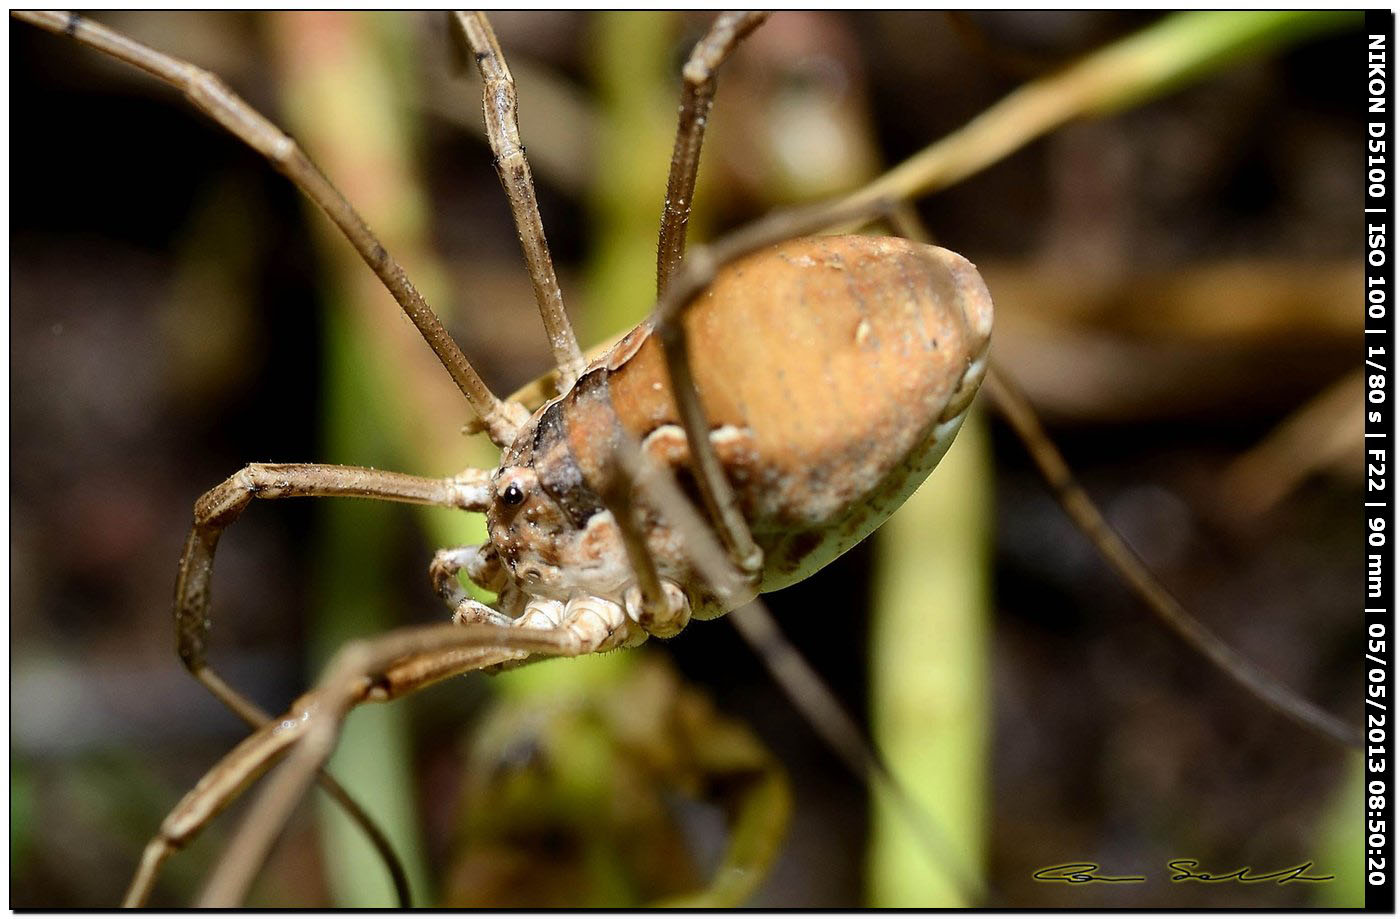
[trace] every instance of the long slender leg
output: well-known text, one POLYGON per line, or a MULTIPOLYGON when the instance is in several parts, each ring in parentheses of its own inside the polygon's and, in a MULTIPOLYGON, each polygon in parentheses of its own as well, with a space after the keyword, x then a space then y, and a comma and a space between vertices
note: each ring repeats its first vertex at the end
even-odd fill
POLYGON ((1030 404, 1005 373, 994 365, 982 385, 1000 412, 1020 438, 1067 515, 1088 538, 1098 552, 1161 621, 1234 682, 1284 716, 1346 746, 1359 748, 1363 743, 1361 731, 1306 700, 1262 670, 1223 641, 1184 608, 1101 515, 1042 428, 1030 404))
MULTIPOLYGON (((324 685, 335 687, 340 718, 350 707, 365 701, 388 701, 454 675, 532 654, 566 655, 580 652, 578 636, 566 629, 528 630, 479 625, 435 625, 405 628, 374 640, 346 646, 327 671, 339 679, 324 685), (348 655, 352 664, 365 661, 354 681, 340 678, 348 655)), ((204 826, 226 808, 244 788, 274 765, 293 745, 303 740, 323 717, 324 692, 316 690, 303 696, 279 720, 267 722, 222 758, 176 806, 162 823, 158 835, 149 843, 125 901, 126 906, 144 905, 160 868, 170 855, 189 844, 204 826)))
POLYGON ((138 869, 123 900, 123 906, 128 908, 144 906, 154 885, 161 867, 170 856, 188 844, 201 828, 225 808, 244 787, 277 761, 296 738, 300 725, 269 721, 239 744, 199 781, 162 822, 158 834, 147 844, 138 869))
POLYGON ((662 294, 682 261, 704 134, 716 91, 716 73, 740 41, 765 21, 769 14, 765 12, 724 12, 717 16, 706 35, 696 44, 682 70, 683 81, 677 131, 670 168, 658 240, 657 271, 657 291, 662 294))
POLYGON ((265 714, 215 674, 207 662, 207 639, 212 623, 210 607, 214 554, 223 531, 234 522, 253 499, 322 496, 350 496, 482 511, 489 500, 488 472, 476 469, 453 478, 433 479, 364 468, 315 464, 251 464, 202 496, 195 504, 194 521, 178 570, 175 603, 177 650, 183 663, 204 686, 247 722, 256 725, 264 722, 265 714))
MULTIPOLYGON (((330 495, 356 496, 477 509, 487 500, 486 473, 475 471, 445 480, 426 479, 389 472, 335 466, 250 464, 196 501, 194 522, 177 574, 175 609, 177 652, 195 679, 255 730, 268 723, 269 715, 222 679, 206 661, 207 637, 212 624, 210 605, 214 554, 222 531, 234 521, 254 498, 330 495)), ((386 837, 355 799, 331 776, 324 772, 319 779, 325 789, 366 833, 387 864, 402 903, 408 903, 407 875, 386 837)), ((142 872, 148 869, 148 860, 143 860, 142 872)))
MULTIPOLYGON (((387 701, 464 672, 533 655, 572 656, 588 653, 596 647, 566 624, 552 629, 504 628, 480 624, 407 627, 373 639, 349 644, 334 657, 317 689, 303 696, 279 722, 283 729, 295 731, 295 745, 287 761, 254 802, 201 899, 201 906, 237 906, 310 782, 332 752, 348 710, 365 701, 387 701)), ((218 795, 191 792, 181 806, 200 815, 199 827, 287 748, 269 738, 277 729, 269 729, 260 746, 229 757, 214 770, 231 774, 217 783, 218 795)))
MULTIPOLYGON (((180 563, 176 589, 176 630, 178 655, 195 678, 254 729, 267 723, 269 716, 220 677, 206 662, 207 635, 213 623, 209 613, 214 553, 223 530, 234 521, 254 497, 268 498, 319 495, 345 495, 438 504, 475 509, 484 499, 484 489, 485 473, 469 474, 447 480, 422 479, 395 473, 335 466, 251 464, 197 500, 194 525, 180 563)), ((321 776, 323 784, 365 829, 381 852, 388 851, 391 871, 398 886, 403 887, 401 865, 383 843, 382 833, 365 816, 362 809, 329 774, 321 776)))
MULTIPOLYGON (((322 788, 362 830, 388 870, 400 907, 407 908, 413 904, 406 868, 384 831, 357 799, 328 772, 322 770, 316 779, 322 788)), ((195 676, 254 730, 262 728, 271 721, 271 716, 227 684, 211 669, 206 668, 195 676)), ((168 853, 161 849, 154 852, 148 848, 133 884, 133 889, 143 875, 157 867, 168 853), (158 860, 153 864, 147 864, 152 857, 158 860)))
POLYGON ((500 180, 507 195, 540 312, 560 375, 558 386, 560 392, 568 391, 583 371, 585 360, 565 309, 543 228, 530 169, 519 134, 515 83, 493 30, 483 13, 456 12, 452 20, 472 51, 483 81, 483 104, 487 134, 500 180))
MULTIPOLYGON (((658 328, 691 450, 692 463, 709 515, 723 533, 725 546, 745 577, 755 578, 762 558, 738 510, 712 448, 695 393, 680 313, 689 297, 674 298, 681 302, 663 311, 668 287, 682 263, 704 133, 714 101, 717 72, 741 40, 766 20, 767 12, 726 12, 718 15, 705 36, 695 45, 682 72, 683 84, 676 134, 658 240, 657 289, 661 303, 657 308, 658 328)), ((705 285, 719 266, 710 267, 705 285)))
POLYGON ((883 755, 866 736, 819 675, 783 633, 765 605, 757 599, 728 616, 788 698, 857 779, 882 784, 899 805, 899 811, 918 838, 934 867, 951 880, 968 903, 985 903, 989 892, 980 880, 974 866, 966 865, 937 822, 921 809, 890 768, 883 755))
MULTIPOLYGON (((290 139, 204 70, 159 53, 115 32, 73 14, 35 12, 15 14, 20 18, 55 32, 66 34, 103 52, 136 65, 182 90, 191 102, 239 138, 266 156, 330 216, 403 308, 473 406, 484 425, 498 444, 508 443, 528 413, 517 406, 501 404, 485 386, 415 288, 351 206, 290 139)), ((265 723, 267 715, 224 682, 202 662, 204 618, 181 617, 181 611, 191 609, 177 596, 177 630, 183 658, 199 680, 253 727, 265 723)), ((320 782, 363 829, 388 865, 401 901, 406 905, 408 896, 405 871, 382 832, 348 793, 330 775, 322 774, 320 782)), ((212 562, 213 543, 196 547, 193 535, 181 567, 181 582, 197 590, 202 579, 207 606, 207 565, 212 562), (190 565, 202 554, 207 556, 202 573, 190 565)))
POLYGON ((58 34, 63 34, 104 53, 138 67, 180 90, 194 106, 268 159, 326 213, 394 297, 477 413, 493 441, 500 447, 510 443, 527 416, 520 407, 499 401, 485 384, 396 261, 388 253, 359 214, 290 137, 236 95, 216 76, 190 63, 166 55, 72 12, 16 12, 15 17, 58 34))

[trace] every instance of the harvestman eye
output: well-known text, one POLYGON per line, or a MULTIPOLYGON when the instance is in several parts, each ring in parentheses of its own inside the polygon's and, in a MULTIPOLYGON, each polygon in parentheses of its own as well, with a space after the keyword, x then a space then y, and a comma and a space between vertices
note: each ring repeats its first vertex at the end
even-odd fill
POLYGON ((501 495, 501 499, 507 506, 518 506, 524 501, 525 497, 524 492, 517 483, 511 482, 501 495))

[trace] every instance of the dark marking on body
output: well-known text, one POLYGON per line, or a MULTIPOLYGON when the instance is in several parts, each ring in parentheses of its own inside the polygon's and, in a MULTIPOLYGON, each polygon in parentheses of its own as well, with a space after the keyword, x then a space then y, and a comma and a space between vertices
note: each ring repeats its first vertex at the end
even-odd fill
POLYGON ((543 489, 553 498, 575 526, 582 528, 593 515, 603 509, 603 504, 597 495, 588 487, 566 435, 562 415, 562 403, 556 401, 543 415, 536 430, 534 468, 543 489))
POLYGON ((571 422, 565 417, 568 408, 584 400, 607 399, 606 373, 596 369, 580 378, 566 398, 555 401, 541 414, 536 431, 534 465, 543 487, 554 498, 576 527, 583 528, 590 518, 604 509, 605 505, 587 478, 572 447, 569 434, 571 422))
POLYGON ((806 558, 820 546, 824 538, 818 531, 808 530, 799 533, 789 541, 787 549, 782 560, 781 569, 783 573, 790 574, 802 566, 806 558))

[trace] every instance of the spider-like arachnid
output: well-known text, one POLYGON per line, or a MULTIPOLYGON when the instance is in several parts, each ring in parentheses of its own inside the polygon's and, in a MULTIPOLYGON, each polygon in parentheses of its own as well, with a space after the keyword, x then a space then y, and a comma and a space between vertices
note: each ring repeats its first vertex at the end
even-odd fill
MULTIPOLYGON (((222 603, 234 601, 233 595, 236 589, 231 586, 226 587, 221 587, 219 595, 222 603)), ((246 580, 246 578, 239 577, 230 582, 232 584, 237 584, 241 587, 242 585, 238 583, 246 580)), ((335 171, 333 167, 327 165, 327 171, 333 175, 335 175, 335 171)), ((220 621, 223 621, 224 614, 220 613, 220 621)), ((271 408, 264 411, 267 412, 271 412, 271 408)), ((255 515, 249 519, 256 519, 256 515, 255 515)), ((447 427, 455 428, 454 424, 447 427)), ((226 575, 220 575, 225 578, 229 576, 226 575)), ((226 582, 220 580, 221 584, 226 582)), ((254 537, 246 537, 251 539, 254 537)), ((391 245, 391 252, 393 248, 391 245)), ((216 607, 220 605, 217 603, 216 607)), ((419 464, 415 464, 417 467, 419 464)), ((264 513, 268 513, 265 510, 264 513)))

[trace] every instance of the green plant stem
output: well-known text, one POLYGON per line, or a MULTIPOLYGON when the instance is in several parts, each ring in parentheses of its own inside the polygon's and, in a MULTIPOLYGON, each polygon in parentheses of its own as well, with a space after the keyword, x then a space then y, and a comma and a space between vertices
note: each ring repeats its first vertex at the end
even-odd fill
MULTIPOLYGON (((961 876, 981 876, 987 843, 990 723, 988 651, 991 625, 992 464, 984 417, 975 410, 938 468, 879 532, 870 641, 872 734, 905 789, 937 827, 961 876)), ((929 855, 887 795, 875 790, 869 855, 869 905, 881 907, 967 906, 946 874, 930 869, 929 855)))

